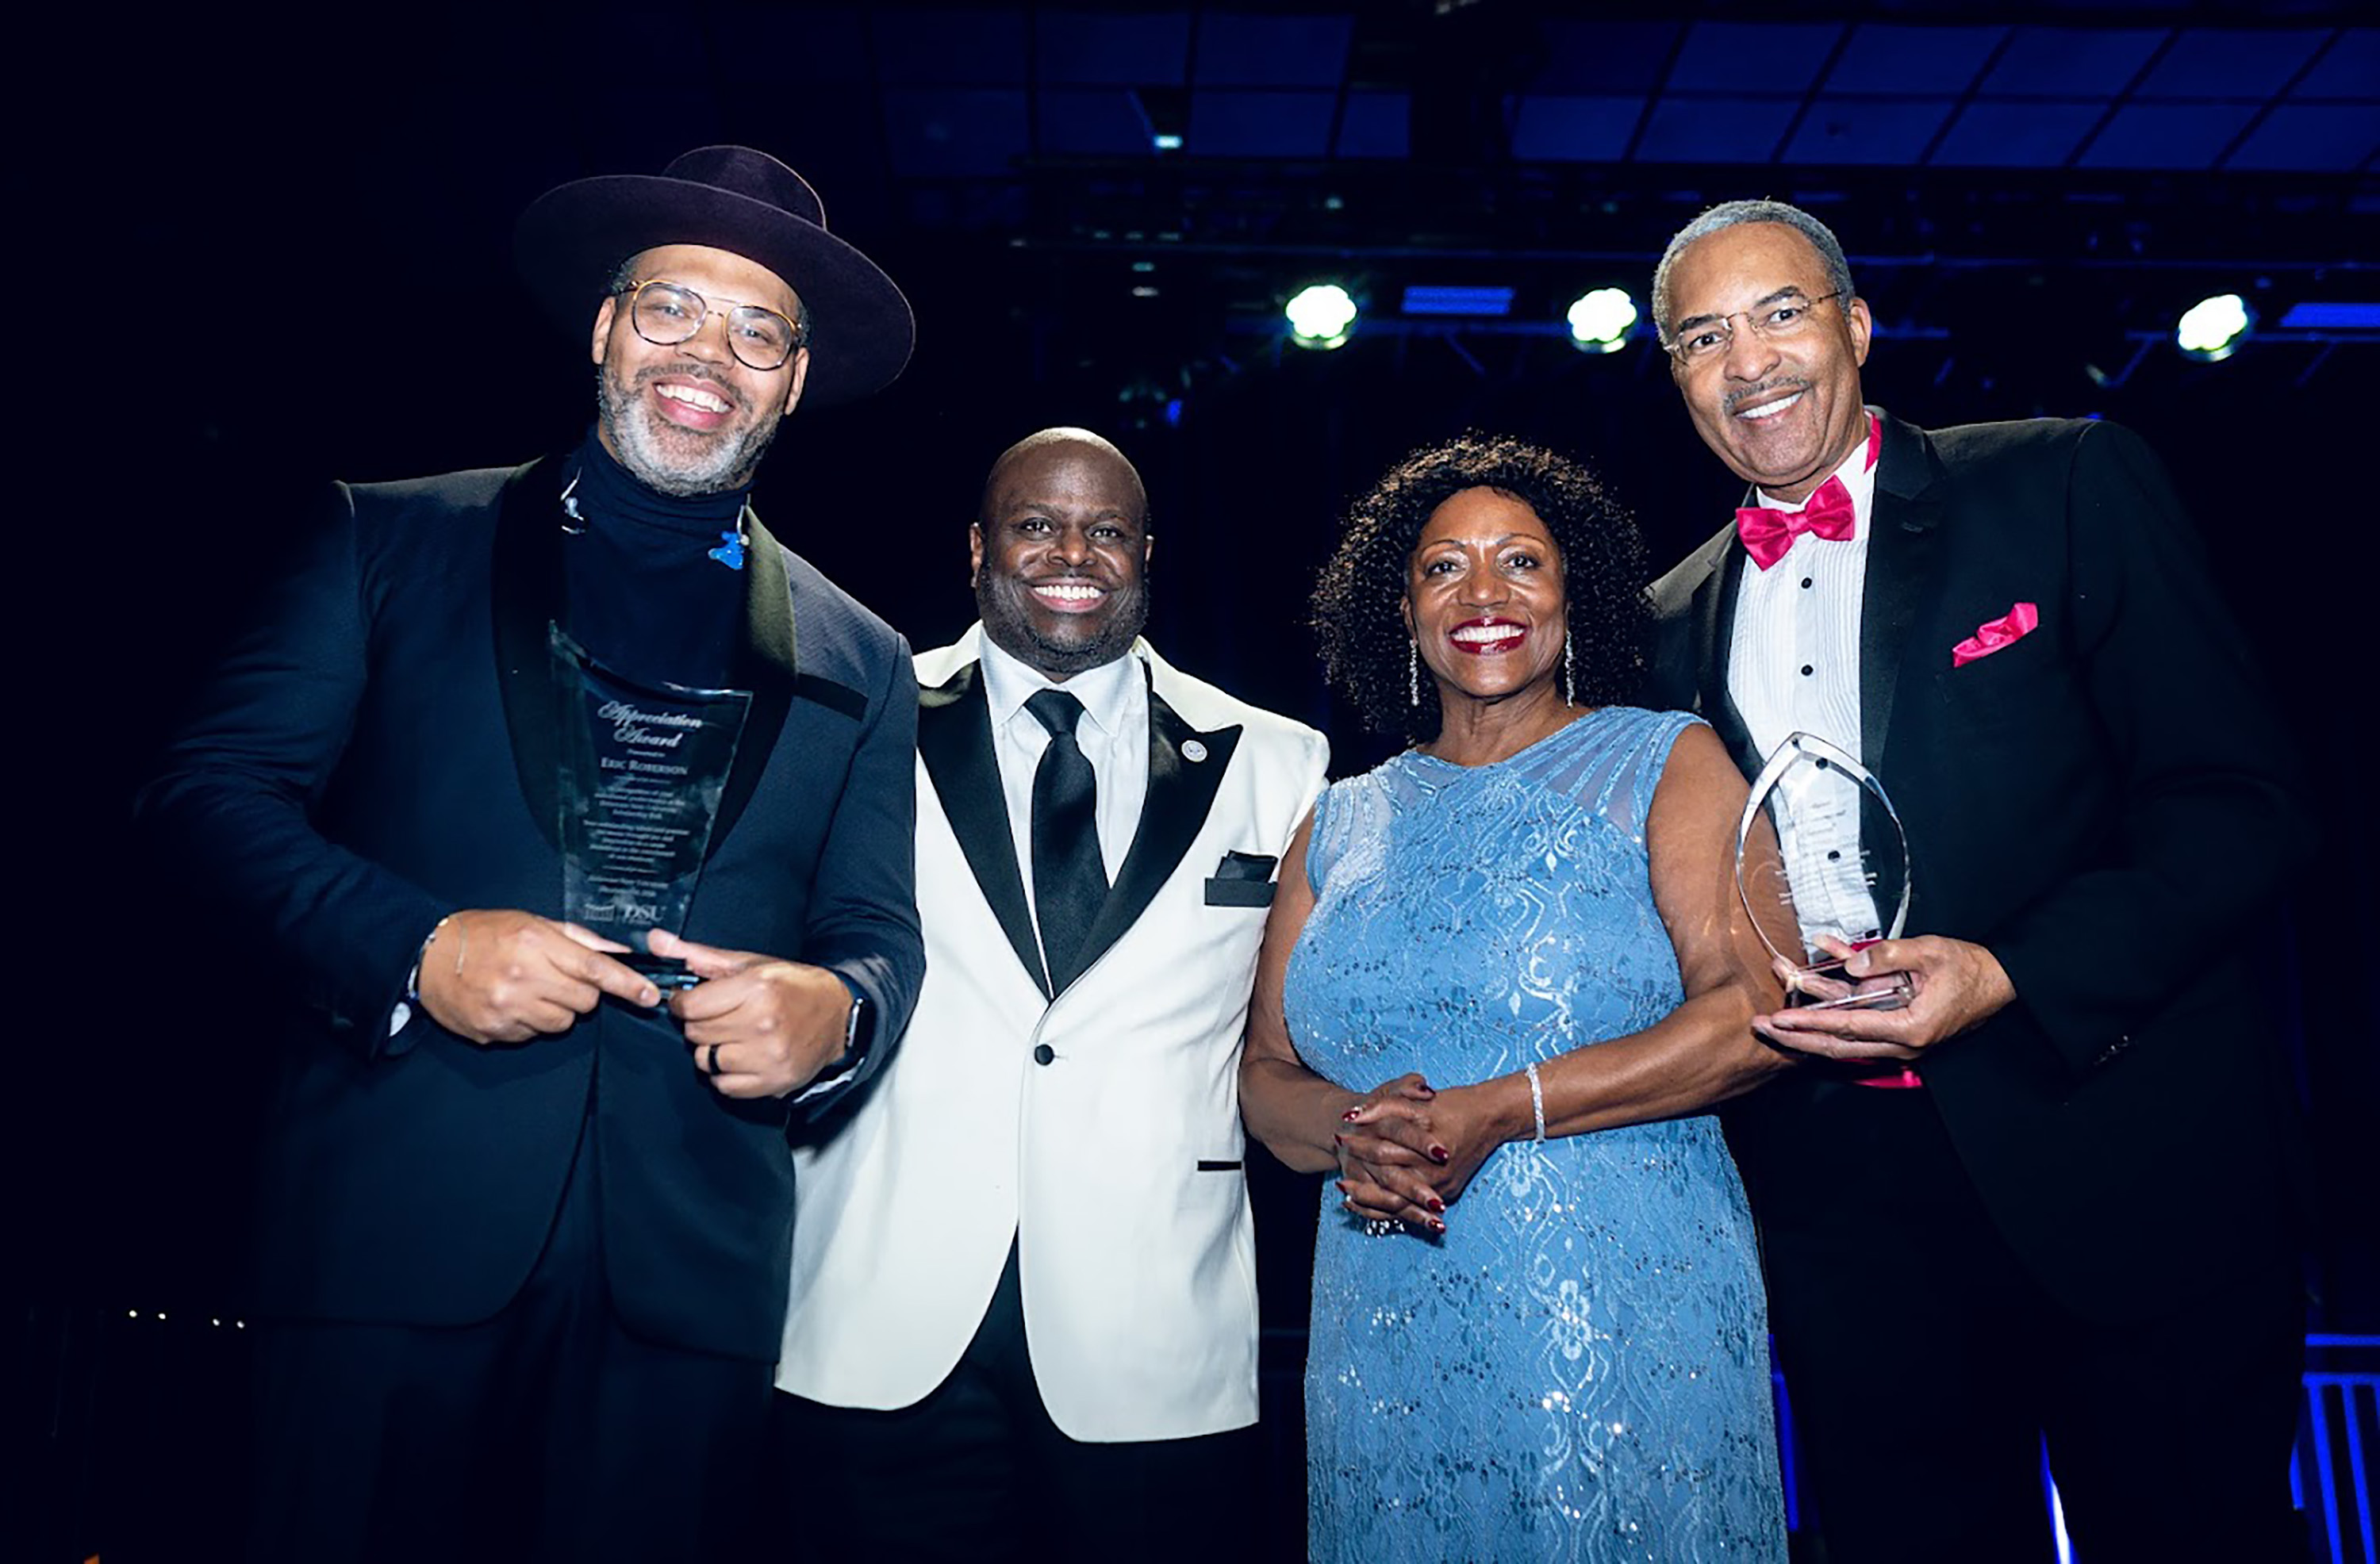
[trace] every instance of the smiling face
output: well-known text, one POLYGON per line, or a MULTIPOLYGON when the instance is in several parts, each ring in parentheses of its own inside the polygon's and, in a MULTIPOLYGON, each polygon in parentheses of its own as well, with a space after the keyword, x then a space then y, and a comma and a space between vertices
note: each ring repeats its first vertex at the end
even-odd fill
POLYGON ((1755 222, 1723 228, 1695 241, 1677 259, 1671 279, 1672 335, 1690 335, 1694 323, 1731 316, 1732 337, 1725 349, 1691 365, 1672 358, 1671 370, 1701 438, 1734 473, 1781 501, 1798 503, 1825 480, 1867 436, 1868 419, 1861 399, 1860 370, 1868 353, 1871 321, 1865 303, 1853 297, 1815 302, 1831 290, 1823 259, 1803 235, 1780 223, 1755 222), (1760 336, 1740 313, 1790 302, 1797 293, 1811 310, 1806 328, 1784 339, 1760 336))
POLYGON ((1125 654, 1147 622, 1145 575, 1149 548, 1145 491, 1134 467, 1111 446, 1087 436, 1026 442, 1002 457, 986 487, 982 517, 969 532, 972 577, 985 632, 999 647, 1058 683, 1125 654))
POLYGON ((1488 487, 1462 490, 1438 506, 1426 522, 1408 563, 1405 612, 1422 660, 1441 686, 1442 698, 1460 695, 1484 701, 1502 701, 1525 693, 1551 697, 1565 639, 1565 600, 1559 551, 1548 530, 1529 504, 1488 487))
POLYGON ((700 294, 714 313, 689 340, 667 346, 648 342, 631 326, 624 296, 605 299, 596 318, 591 344, 599 387, 599 438, 611 455, 643 482, 665 494, 696 495, 739 488, 749 482, 782 418, 796 406, 807 373, 808 351, 801 348, 779 370, 757 372, 737 360, 727 345, 725 312, 743 303, 767 306, 792 319, 799 311, 795 295, 774 273, 736 254, 701 246, 667 246, 642 252, 631 264, 636 279, 672 281, 700 294))

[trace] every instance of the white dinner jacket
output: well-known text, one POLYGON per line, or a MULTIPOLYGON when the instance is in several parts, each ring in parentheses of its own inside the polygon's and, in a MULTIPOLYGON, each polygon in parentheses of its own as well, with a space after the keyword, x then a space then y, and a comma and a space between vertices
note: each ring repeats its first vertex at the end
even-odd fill
POLYGON ((1154 1440, 1220 1432, 1256 1420, 1257 1316, 1236 1073, 1258 946, 1278 859, 1320 789, 1328 756, 1323 735, 1176 672, 1141 641, 1132 649, 1151 679, 1148 791, 1135 842, 1088 935, 1086 969, 1054 998, 1045 991, 978 676, 979 624, 953 646, 919 654, 917 886, 929 969, 915 1017, 868 1093, 796 1153, 797 1201, 791 1296, 778 1387, 825 1404, 889 1410, 916 1403, 948 1376, 983 1318, 1014 1235, 1029 1353, 1045 1406, 1062 1433, 1083 1441, 1154 1440))

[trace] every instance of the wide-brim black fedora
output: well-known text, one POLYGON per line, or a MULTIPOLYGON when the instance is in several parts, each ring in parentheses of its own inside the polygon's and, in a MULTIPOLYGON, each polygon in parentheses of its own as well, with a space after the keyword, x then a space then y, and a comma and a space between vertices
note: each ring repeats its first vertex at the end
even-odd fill
POLYGON ((521 273, 543 308, 568 331, 587 332, 622 261, 643 250, 669 244, 705 245, 747 258, 775 273, 801 297, 811 314, 810 362, 803 399, 812 405, 848 401, 880 389, 900 375, 916 339, 913 311, 898 287, 867 256, 826 229, 821 203, 812 188, 784 163, 750 148, 721 144, 691 151, 672 162, 660 176, 608 176, 580 179, 551 189, 526 209, 516 227, 516 258, 521 273))

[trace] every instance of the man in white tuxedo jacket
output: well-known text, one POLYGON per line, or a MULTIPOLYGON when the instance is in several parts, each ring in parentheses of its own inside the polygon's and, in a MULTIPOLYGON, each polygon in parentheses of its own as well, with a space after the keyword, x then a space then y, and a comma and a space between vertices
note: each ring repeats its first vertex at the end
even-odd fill
POLYGON ((801 1197, 777 1400, 797 1524, 816 1556, 879 1558, 1212 1557, 1236 1536, 1256 1419, 1257 1316, 1235 1070, 1275 863, 1322 784, 1328 749, 1322 735, 1176 672, 1140 639, 1149 544, 1145 488, 1122 452, 1087 430, 1048 430, 1005 452, 989 476, 969 546, 981 621, 954 645, 920 655, 917 867, 929 973, 915 1018, 872 1091, 796 1152, 801 1197))

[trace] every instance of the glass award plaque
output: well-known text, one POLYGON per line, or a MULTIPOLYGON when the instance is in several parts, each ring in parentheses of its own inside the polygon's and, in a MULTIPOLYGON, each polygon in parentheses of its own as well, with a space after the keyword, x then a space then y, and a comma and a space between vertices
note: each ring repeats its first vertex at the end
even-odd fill
POLYGON ((1819 941, 1830 938, 1855 950, 1901 934, 1909 910, 1911 880, 1908 843, 1897 811, 1876 777, 1849 753, 1815 735, 1796 731, 1779 744, 1754 780, 1737 831, 1736 875, 1740 898, 1764 944, 1789 972, 1791 1002, 1805 1008, 1899 1009, 1912 997, 1905 973, 1853 981, 1844 974, 1842 958, 1827 953, 1819 941))
POLYGON ((750 703, 750 692, 645 684, 625 678, 597 662, 557 626, 551 626, 548 638, 562 718, 558 813, 564 867, 563 916, 634 951, 621 959, 666 988, 689 986, 693 980, 680 964, 649 954, 643 938, 651 929, 683 932, 750 703))

